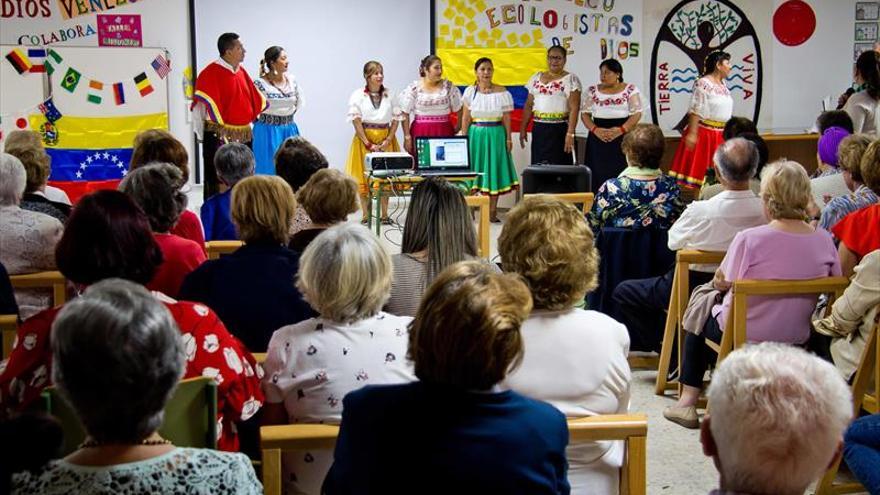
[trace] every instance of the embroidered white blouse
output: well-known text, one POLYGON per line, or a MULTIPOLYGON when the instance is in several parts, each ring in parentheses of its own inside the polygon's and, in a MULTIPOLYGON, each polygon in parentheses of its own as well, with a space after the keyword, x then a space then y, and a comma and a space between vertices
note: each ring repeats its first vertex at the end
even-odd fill
POLYGON ((351 122, 358 117, 364 124, 389 124, 394 120, 402 121, 403 117, 398 100, 392 91, 386 88, 384 95, 380 103, 379 108, 375 108, 368 92, 362 87, 353 91, 348 101, 348 108, 347 121, 351 122))
POLYGON ((570 111, 568 103, 568 99, 572 92, 582 90, 582 83, 576 75, 569 73, 561 78, 547 83, 540 82, 543 72, 538 72, 531 77, 526 85, 526 89, 533 97, 533 111, 537 119, 546 118, 558 119, 567 117, 570 111))
POLYGON ((264 78, 258 78, 254 80, 254 84, 257 88, 266 98, 268 103, 268 107, 263 113, 268 115, 279 116, 290 116, 303 106, 303 98, 302 93, 294 77, 290 76, 285 76, 284 84, 277 86, 273 84, 264 78))
POLYGON ((699 116, 701 120, 710 120, 720 122, 726 122, 731 118, 733 109, 733 100, 729 89, 723 84, 715 84, 712 80, 707 77, 699 78, 694 84, 692 96, 688 111, 699 116))
POLYGON ((581 112, 589 114, 594 118, 610 119, 627 118, 632 115, 643 111, 642 101, 640 92, 636 86, 632 84, 626 84, 623 90, 619 92, 607 94, 600 91, 596 85, 590 86, 582 97, 581 112))
POLYGON ((469 110, 472 118, 476 119, 497 120, 502 118, 504 113, 511 112, 514 108, 513 97, 509 91, 505 91, 490 93, 482 93, 478 91, 474 85, 466 87, 462 100, 469 110))
POLYGON ((460 90, 448 80, 443 80, 438 92, 425 92, 420 80, 416 80, 406 87, 401 93, 399 99, 400 108, 402 112, 415 116, 423 115, 428 116, 440 116, 459 111, 462 107, 462 96, 460 90))

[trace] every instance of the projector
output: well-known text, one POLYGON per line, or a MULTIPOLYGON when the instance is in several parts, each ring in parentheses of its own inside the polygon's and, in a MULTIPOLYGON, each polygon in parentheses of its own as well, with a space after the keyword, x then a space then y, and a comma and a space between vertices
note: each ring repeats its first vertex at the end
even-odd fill
POLYGON ((401 174, 414 169, 414 161, 412 156, 405 152, 371 152, 366 155, 365 160, 365 169, 374 171, 373 175, 377 175, 376 172, 381 171, 388 171, 401 173, 401 174))

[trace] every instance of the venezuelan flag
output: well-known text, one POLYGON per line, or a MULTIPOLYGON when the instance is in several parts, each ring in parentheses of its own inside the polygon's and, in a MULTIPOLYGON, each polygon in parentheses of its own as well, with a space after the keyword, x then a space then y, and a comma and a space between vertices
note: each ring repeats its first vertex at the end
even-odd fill
POLYGON ((522 111, 528 95, 525 85, 533 74, 542 70, 546 70, 546 48, 541 47, 529 48, 437 48, 437 55, 442 59, 444 75, 464 92, 465 87, 475 83, 474 63, 481 57, 487 57, 491 59, 495 70, 493 78, 495 83, 506 87, 513 97, 514 103, 514 110, 512 114, 512 129, 517 132, 521 123, 522 111))
MULTIPOLYGON (((128 171, 134 138, 139 132, 149 129, 168 129, 168 117, 166 113, 114 117, 80 117, 65 115, 54 123, 54 129, 48 129, 50 135, 54 132, 55 143, 46 144, 46 150, 51 158, 50 184, 65 190, 73 202, 85 194, 100 189, 115 188, 128 171)), ((42 115, 32 115, 29 120, 32 130, 46 134, 45 119, 42 115)))

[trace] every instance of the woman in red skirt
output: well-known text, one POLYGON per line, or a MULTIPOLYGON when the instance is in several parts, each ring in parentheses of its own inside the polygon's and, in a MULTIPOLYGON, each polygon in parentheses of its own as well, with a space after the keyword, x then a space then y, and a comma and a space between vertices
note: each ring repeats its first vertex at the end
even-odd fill
POLYGON ((683 137, 676 151, 669 174, 683 186, 698 188, 702 186, 707 170, 712 164, 714 152, 723 141, 722 132, 726 122, 732 117, 733 102, 730 92, 723 82, 731 70, 729 53, 719 50, 710 53, 704 61, 703 76, 694 83, 693 92, 689 108, 688 124, 683 133, 683 137))

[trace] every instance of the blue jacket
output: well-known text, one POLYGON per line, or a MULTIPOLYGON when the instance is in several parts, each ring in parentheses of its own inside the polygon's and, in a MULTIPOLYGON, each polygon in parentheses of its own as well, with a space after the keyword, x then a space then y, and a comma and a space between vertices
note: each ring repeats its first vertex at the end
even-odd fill
POLYGON ((224 240, 238 240, 239 238, 231 218, 231 188, 226 191, 212 196, 205 201, 201 207, 200 212, 201 221, 204 229, 205 237, 205 241, 224 240))

